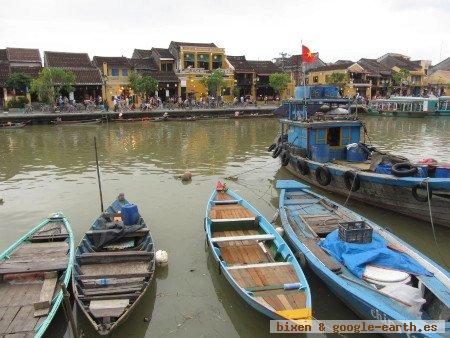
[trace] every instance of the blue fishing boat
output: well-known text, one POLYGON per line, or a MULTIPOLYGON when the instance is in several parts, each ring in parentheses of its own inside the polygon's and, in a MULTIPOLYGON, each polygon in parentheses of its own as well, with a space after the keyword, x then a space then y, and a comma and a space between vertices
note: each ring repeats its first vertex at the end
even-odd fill
POLYGON ((73 264, 74 250, 74 241, 70 223, 62 214, 57 213, 44 220, 15 242, 0 255, 0 337, 42 337, 53 319, 63 299, 63 293, 59 285, 63 284, 67 287, 70 281, 73 264))
POLYGON ((437 114, 443 116, 450 116, 450 96, 443 96, 438 98, 437 114))
POLYGON ((283 239, 267 220, 251 205, 234 192, 229 189, 222 188, 214 190, 207 204, 204 224, 208 243, 214 258, 219 264, 220 271, 235 290, 246 302, 256 310, 273 319, 308 319, 312 318, 310 289, 302 270, 290 249, 283 239))
MULTIPOLYGON (((330 289, 336 295, 359 316, 364 319, 388 321, 393 320, 445 320, 447 329, 450 330, 449 319, 450 293, 450 274, 436 263, 385 229, 356 213, 310 190, 308 186, 292 180, 280 180, 276 186, 280 189, 279 210, 280 218, 287 237, 302 264, 307 264, 330 289), (345 226, 359 224, 364 231, 358 233, 365 244, 347 243, 341 239, 341 232, 345 226)), ((438 337, 438 335, 414 334, 414 336, 438 337)), ((349 232, 345 240, 355 235, 349 232)))
POLYGON ((282 165, 297 177, 321 188, 341 194, 347 197, 430 222, 430 212, 435 223, 450 227, 450 169, 448 165, 431 161, 426 164, 413 163, 404 157, 384 152, 366 144, 366 140, 370 143, 370 138, 364 125, 357 115, 349 112, 345 108, 345 99, 299 99, 290 101, 288 105, 289 116, 280 120, 281 126, 281 134, 276 142, 269 147, 273 157, 280 157, 282 165))
POLYGON ((108 335, 116 328, 127 319, 131 312, 142 299, 154 276, 155 262, 154 243, 148 227, 139 213, 137 207, 126 200, 122 193, 92 224, 91 228, 85 235, 76 250, 75 262, 72 283, 74 295, 81 311, 96 331, 101 335, 108 335))
POLYGON ((397 116, 400 117, 422 117, 438 115, 437 107, 438 105, 438 99, 436 98, 408 97, 400 96, 394 96, 388 99, 381 99, 371 100, 368 105, 367 114, 372 115, 397 116))

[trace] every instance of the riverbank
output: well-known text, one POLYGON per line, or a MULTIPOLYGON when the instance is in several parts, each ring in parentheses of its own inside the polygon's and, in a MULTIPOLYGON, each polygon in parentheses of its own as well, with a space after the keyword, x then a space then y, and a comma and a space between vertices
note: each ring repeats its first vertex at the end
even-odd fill
POLYGON ((50 123, 59 117, 63 121, 81 121, 98 119, 111 120, 118 119, 120 113, 122 113, 121 120, 134 119, 152 119, 161 117, 167 113, 169 118, 180 119, 203 118, 219 117, 224 118, 234 118, 236 112, 240 112, 238 117, 269 117, 273 115, 273 111, 278 107, 274 105, 269 105, 253 106, 214 108, 206 109, 202 108, 192 109, 156 109, 148 111, 141 111, 137 110, 133 111, 103 111, 105 110, 76 112, 72 113, 66 112, 57 112, 53 113, 47 112, 33 112, 29 113, 19 112, 0 112, 0 123, 13 122, 25 122, 28 124, 46 124, 50 123))

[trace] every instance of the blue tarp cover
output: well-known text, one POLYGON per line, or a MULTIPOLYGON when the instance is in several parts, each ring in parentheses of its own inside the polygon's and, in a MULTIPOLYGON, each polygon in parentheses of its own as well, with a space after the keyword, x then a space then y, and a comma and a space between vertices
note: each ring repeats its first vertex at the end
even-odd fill
POLYGON ((387 246, 386 240, 378 234, 374 232, 372 242, 365 244, 361 244, 349 243, 339 240, 337 229, 328 235, 325 239, 321 241, 319 245, 327 252, 343 264, 355 275, 361 279, 366 265, 370 265, 398 270, 417 275, 423 275, 432 276, 432 274, 421 266, 413 259, 408 255, 389 249, 387 246))

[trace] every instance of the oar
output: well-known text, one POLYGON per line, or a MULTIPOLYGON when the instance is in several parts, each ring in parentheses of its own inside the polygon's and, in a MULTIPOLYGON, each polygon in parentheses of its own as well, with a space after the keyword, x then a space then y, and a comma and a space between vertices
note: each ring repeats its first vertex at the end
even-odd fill
POLYGON ((101 183, 99 167, 98 154, 96 138, 94 135, 95 158, 96 160, 96 167, 98 183, 100 199, 101 209, 102 214, 104 211, 103 200, 101 183))

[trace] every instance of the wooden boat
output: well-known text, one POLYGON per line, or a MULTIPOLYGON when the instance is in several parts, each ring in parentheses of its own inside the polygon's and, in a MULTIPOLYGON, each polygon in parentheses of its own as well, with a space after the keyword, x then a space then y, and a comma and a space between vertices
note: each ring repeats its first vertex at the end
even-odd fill
POLYGON ((122 221, 121 208, 129 202, 120 196, 107 208, 106 212, 93 222, 91 229, 86 233, 76 250, 75 263, 72 282, 74 295, 81 311, 99 334, 106 335, 110 333, 127 318, 135 307, 141 300, 153 278, 155 268, 154 245, 151 234, 142 217, 139 216, 138 224, 134 226, 134 231, 122 234, 120 238, 110 241, 101 247, 96 244, 98 239, 115 235, 115 230, 110 228, 113 224, 122 221), (114 222, 109 222, 104 216, 110 217, 114 222))
POLYGON ((367 114, 372 115, 397 116, 400 117, 414 117, 419 118, 429 116, 434 116, 436 113, 438 99, 434 99, 418 97, 395 97, 395 96, 388 99, 378 99, 370 101, 368 107, 367 114))
POLYGON ((52 121, 53 124, 58 125, 66 125, 91 124, 97 124, 102 122, 102 119, 88 119, 84 120, 69 120, 71 121, 56 120, 52 121))
MULTIPOLYGON (((373 320, 446 320, 448 329, 450 314, 449 310, 450 302, 450 274, 435 262, 380 226, 331 200, 309 190, 308 186, 292 180, 277 181, 277 188, 281 190, 279 204, 279 213, 286 236, 299 257, 301 262, 306 263, 331 290, 337 296, 361 318, 373 320), (338 228, 340 222, 363 221, 373 229, 373 234, 379 234, 387 243, 388 248, 404 253, 417 262, 420 266, 434 274, 433 276, 419 275, 412 275, 403 271, 371 266, 367 266, 362 278, 358 278, 343 264, 328 253, 318 245, 322 238, 338 228), (424 301, 417 304, 405 295, 414 296, 424 301)), ((422 336, 417 333, 413 336, 422 336)))
POLYGON ((18 122, 20 123, 9 123, 1 124, 0 127, 2 129, 17 129, 22 128, 26 126, 26 123, 22 122, 18 122))
POLYGON ((442 96, 438 98, 438 101, 437 114, 441 116, 450 116, 450 96, 442 96))
POLYGON ((54 214, 36 226, 7 249, 0 256, 0 337, 42 337, 54 317, 63 299, 63 295, 60 286, 61 282, 67 287, 71 277, 74 253, 74 242, 70 222, 62 214, 54 214))
POLYGON ((229 189, 225 191, 214 190, 207 204, 205 222, 205 228, 208 244, 215 259, 219 264, 221 272, 239 295, 251 306, 258 311, 273 319, 310 319, 312 315, 310 290, 306 279, 292 252, 283 239, 266 219, 253 206, 229 189))
POLYGON ((317 110, 326 101, 327 105, 338 104, 341 100, 323 99, 290 100, 288 118, 280 120, 281 126, 281 134, 277 141, 268 148, 273 151, 273 158, 280 157, 282 165, 298 178, 326 190, 341 194, 347 197, 426 221, 430 221, 430 208, 434 223, 450 227, 450 170, 439 164, 432 171, 427 165, 411 163, 407 158, 384 152, 364 144, 363 136, 367 132, 361 120, 355 114, 343 113, 321 112, 317 110))
POLYGON ((122 123, 139 122, 147 122, 151 121, 151 118, 149 117, 141 117, 139 118, 114 118, 110 120, 113 122, 118 123, 122 123))

